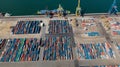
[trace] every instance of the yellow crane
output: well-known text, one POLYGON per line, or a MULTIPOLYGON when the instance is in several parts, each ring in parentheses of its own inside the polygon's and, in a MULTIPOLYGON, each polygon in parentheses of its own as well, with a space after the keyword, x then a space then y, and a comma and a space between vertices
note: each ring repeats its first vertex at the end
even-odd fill
POLYGON ((63 7, 61 5, 60 3, 57 10, 62 12, 63 11, 64 11, 63 7))
POLYGON ((62 16, 62 12, 64 11, 63 7, 61 5, 60 3, 57 10, 58 10, 58 17, 62 16))
POLYGON ((81 11, 80 2, 80 0, 78 0, 78 6, 76 8, 76 16, 79 16, 81 11))

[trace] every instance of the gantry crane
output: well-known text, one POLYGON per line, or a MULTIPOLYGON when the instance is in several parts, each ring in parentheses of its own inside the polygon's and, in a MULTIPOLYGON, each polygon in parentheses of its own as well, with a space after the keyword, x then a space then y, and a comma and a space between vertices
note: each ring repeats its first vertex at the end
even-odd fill
POLYGON ((61 16, 63 11, 65 10, 63 8, 60 3, 57 10, 58 12, 58 16, 60 17, 61 16))
POLYGON ((63 7, 62 7, 60 3, 57 10, 60 11, 64 11, 63 7))
POLYGON ((117 0, 113 0, 113 2, 108 12, 109 14, 116 13, 118 12, 117 7, 117 0))
POLYGON ((78 0, 78 6, 76 8, 76 16, 79 16, 81 11, 80 2, 80 0, 78 0))

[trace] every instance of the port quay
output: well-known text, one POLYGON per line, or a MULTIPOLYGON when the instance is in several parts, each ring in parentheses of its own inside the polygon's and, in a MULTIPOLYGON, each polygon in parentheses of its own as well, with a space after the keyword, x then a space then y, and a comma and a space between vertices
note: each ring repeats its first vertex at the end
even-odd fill
POLYGON ((23 16, 19 16, 1 17, 0 20, 0 67, 28 67, 26 66, 33 67, 105 67, 109 66, 114 67, 119 67, 120 63, 120 32, 120 28, 119 23, 120 25, 120 18, 118 13, 118 16, 108 16, 107 14, 103 13, 92 13, 90 14, 86 14, 85 17, 75 16, 74 14, 72 15, 68 15, 67 18, 54 16, 53 18, 46 17, 45 15, 35 15, 23 16))

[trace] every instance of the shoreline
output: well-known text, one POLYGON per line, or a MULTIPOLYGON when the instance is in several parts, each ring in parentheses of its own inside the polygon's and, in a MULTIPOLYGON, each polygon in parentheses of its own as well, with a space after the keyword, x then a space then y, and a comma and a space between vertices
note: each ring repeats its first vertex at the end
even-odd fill
MULTIPOLYGON (((38 17, 36 16, 42 17, 46 17, 46 15, 14 15, 9 17, 38 17)), ((108 15, 109 17, 108 13, 85 13, 85 16, 95 16, 98 15, 96 16, 103 15, 108 15)), ((75 16, 75 14, 68 14, 67 16, 69 17, 70 16, 75 16)), ((120 12, 118 12, 118 15, 120 15, 120 12)), ((55 18, 57 15, 54 15, 55 18)), ((112 15, 111 14, 111 16, 112 16, 112 15)))
MULTIPOLYGON (((35 19, 35 17, 39 18, 37 17, 44 18, 45 17, 46 19, 46 15, 15 15, 17 16, 13 15, 15 16, 4 17, 0 17, 1 18, 24 18, 29 17, 27 18, 31 17, 30 18, 34 17, 35 19)), ((109 16, 116 16, 112 14, 113 15, 108 15, 108 13, 85 13, 84 17, 85 16, 104 16, 102 15, 109 16)), ((68 14, 67 17, 80 17, 82 16, 77 16, 74 14, 68 14)), ((118 17, 120 14, 120 12, 118 12, 118 17)), ((54 17, 59 17, 56 15, 54 15, 54 17)))

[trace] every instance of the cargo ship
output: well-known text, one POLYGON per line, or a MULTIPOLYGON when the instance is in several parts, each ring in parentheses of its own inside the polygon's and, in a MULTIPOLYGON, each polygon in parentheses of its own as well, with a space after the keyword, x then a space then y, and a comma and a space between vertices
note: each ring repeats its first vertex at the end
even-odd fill
MULTIPOLYGON (((120 37, 120 18, 119 14, 114 13, 113 8, 113 6, 115 6, 116 0, 114 0, 113 4, 112 5, 112 10, 110 7, 109 13, 93 13, 89 14, 81 15, 80 0, 78 0, 78 5, 76 8, 75 14, 67 14, 65 17, 63 13, 63 9, 57 12, 61 11, 62 14, 57 13, 52 18, 45 15, 44 14, 50 11, 48 10, 44 10, 37 13, 43 14, 43 15, 38 15, 20 16, 16 16, 0 17, 0 67, 29 67, 79 67, 120 67, 120 37), (112 13, 114 14, 116 15, 112 15, 112 13)), ((60 4, 58 8, 61 8, 60 4)))

